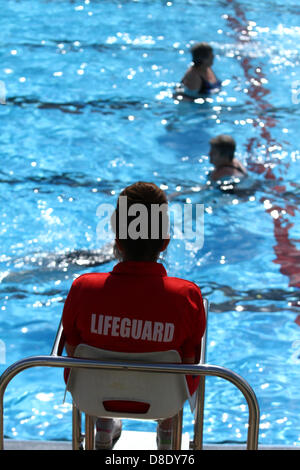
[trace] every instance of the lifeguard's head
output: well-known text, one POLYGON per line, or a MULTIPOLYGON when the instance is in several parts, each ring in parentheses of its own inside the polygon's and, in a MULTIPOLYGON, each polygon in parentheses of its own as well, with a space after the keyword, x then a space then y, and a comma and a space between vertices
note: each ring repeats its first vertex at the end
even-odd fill
POLYGON ((112 225, 116 236, 114 249, 116 257, 124 261, 156 261, 160 253, 167 248, 169 241, 168 203, 166 193, 153 183, 141 182, 137 182, 123 189, 119 196, 116 209, 112 219, 112 225))

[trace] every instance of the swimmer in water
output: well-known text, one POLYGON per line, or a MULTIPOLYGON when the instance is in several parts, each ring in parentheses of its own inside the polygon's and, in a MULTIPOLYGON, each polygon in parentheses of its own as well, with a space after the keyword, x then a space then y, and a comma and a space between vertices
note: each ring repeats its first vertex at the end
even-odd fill
MULTIPOLYGON (((211 190, 217 186, 220 190, 236 194, 238 190, 237 185, 241 180, 247 176, 247 170, 235 156, 236 144, 235 140, 230 135, 220 135, 210 140, 210 149, 209 154, 210 162, 214 167, 208 176, 206 184, 200 185, 199 190, 200 191, 211 190)), ((168 198, 170 201, 177 198, 191 193, 191 189, 185 189, 182 191, 170 194, 168 198)))
POLYGON ((225 177, 229 177, 240 178, 247 176, 247 172, 245 168, 239 160, 234 156, 236 148, 236 142, 231 136, 227 135, 220 135, 210 140, 210 153, 209 151, 210 162, 214 165, 214 169, 210 175, 210 178, 214 181, 218 181, 225 177))
POLYGON ((211 68, 213 64, 214 56, 213 50, 211 46, 204 42, 196 43, 191 49, 193 64, 187 71, 181 81, 180 86, 176 89, 177 97, 181 93, 184 98, 197 99, 199 96, 216 91, 221 88, 221 82, 217 78, 211 68))

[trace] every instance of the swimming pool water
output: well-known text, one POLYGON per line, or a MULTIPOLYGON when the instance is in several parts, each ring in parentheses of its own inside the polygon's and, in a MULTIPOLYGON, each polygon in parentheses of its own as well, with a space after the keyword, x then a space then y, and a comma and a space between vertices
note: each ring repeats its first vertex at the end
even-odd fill
MULTIPOLYGON (((176 239, 169 247, 165 262, 170 275, 185 277, 198 283, 210 303, 207 361, 230 368, 243 376, 256 391, 261 410, 259 443, 299 445, 300 433, 299 419, 300 337, 299 302, 299 163, 298 128, 300 95, 299 28, 299 6, 297 0, 248 2, 244 1, 143 0, 137 1, 47 1, 31 2, 1 1, 0 34, 0 93, 1 156, 0 179, 0 307, 1 373, 10 364, 24 357, 50 353, 66 295, 74 277, 88 271, 110 270, 114 264, 106 244, 97 238, 97 208, 103 202, 115 204, 116 196, 123 187, 137 180, 154 181, 180 202, 203 203, 205 208, 205 238, 202 250, 187 251, 176 239), (193 41, 209 41, 215 52, 214 70, 223 83, 222 91, 199 104, 177 103, 172 99, 172 88, 182 77, 190 61, 189 48, 193 41), (206 184, 209 169, 208 144, 210 138, 221 133, 230 133, 237 141, 237 155, 247 167, 250 175, 247 185, 235 194, 224 193, 206 184)), ((7 388, 5 403, 5 436, 19 439, 71 439, 71 401, 63 402, 64 388, 61 370, 31 369, 16 377, 7 388)), ((204 441, 208 443, 228 441, 245 442, 248 416, 247 407, 240 394, 233 386, 217 379, 207 378, 204 441)), ((186 410, 183 430, 192 431, 192 415, 186 410)), ((141 424, 127 420, 124 427, 138 429, 141 424)))

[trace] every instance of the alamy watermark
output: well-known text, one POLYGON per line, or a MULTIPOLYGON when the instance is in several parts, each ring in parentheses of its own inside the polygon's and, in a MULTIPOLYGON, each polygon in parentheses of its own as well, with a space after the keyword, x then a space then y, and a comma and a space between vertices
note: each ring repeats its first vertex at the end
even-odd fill
POLYGON ((0 364, 5 364, 6 362, 6 347, 4 341, 0 339, 0 364))
POLYGON ((294 80, 292 83, 292 90, 291 88, 292 96, 292 103, 295 104, 300 104, 300 80, 294 80))
POLYGON ((292 358, 292 362, 295 363, 300 363, 300 340, 295 340, 292 344, 292 348, 294 352, 293 351, 292 358))
POLYGON ((4 82, 0 80, 0 104, 5 105, 6 103, 6 87, 4 82))
POLYGON ((96 215, 100 218, 96 231, 98 240, 109 241, 113 240, 115 236, 113 228, 118 224, 118 237, 120 240, 129 238, 133 240, 150 238, 155 240, 160 238, 165 239, 171 235, 173 239, 184 240, 186 249, 190 250, 201 249, 204 243, 204 204, 151 204, 151 208, 139 203, 133 204, 128 207, 126 196, 120 196, 118 215, 116 214, 114 205, 110 204, 101 204, 97 209, 96 215))

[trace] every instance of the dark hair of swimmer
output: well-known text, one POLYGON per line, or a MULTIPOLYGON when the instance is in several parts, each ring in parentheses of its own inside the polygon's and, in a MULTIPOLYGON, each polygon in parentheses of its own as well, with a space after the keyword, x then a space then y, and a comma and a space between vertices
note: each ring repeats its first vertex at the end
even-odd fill
POLYGON ((112 218, 112 227, 116 236, 114 251, 115 256, 122 261, 155 261, 158 259, 160 252, 165 250, 169 241, 169 236, 167 228, 168 224, 168 217, 167 212, 168 202, 166 194, 155 183, 137 182, 123 189, 119 196, 115 213, 115 225, 112 218), (135 212, 134 216, 128 214, 130 207, 135 204, 141 204, 146 212, 145 227, 140 227, 139 231, 145 234, 144 230, 146 230, 147 237, 132 238, 130 231, 130 225, 138 216, 135 212), (124 213, 120 215, 122 208, 120 202, 120 196, 126 196, 126 216, 124 219, 124 213), (157 208, 156 217, 153 216, 152 209, 153 204, 157 208), (154 231, 156 235, 153 235, 154 231))
POLYGON ((220 135, 210 140, 210 145, 216 149, 217 149, 220 154, 224 157, 228 158, 229 160, 233 160, 235 151, 236 149, 236 143, 234 139, 231 136, 227 135, 220 135))
POLYGON ((201 43, 197 43, 193 46, 191 48, 191 52, 193 61, 195 65, 200 65, 203 61, 204 60, 210 57, 213 53, 213 49, 208 43, 202 42, 201 43))

